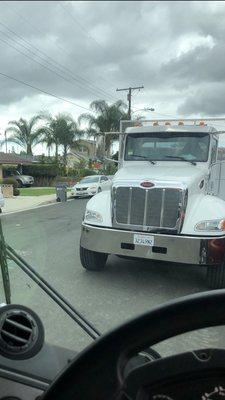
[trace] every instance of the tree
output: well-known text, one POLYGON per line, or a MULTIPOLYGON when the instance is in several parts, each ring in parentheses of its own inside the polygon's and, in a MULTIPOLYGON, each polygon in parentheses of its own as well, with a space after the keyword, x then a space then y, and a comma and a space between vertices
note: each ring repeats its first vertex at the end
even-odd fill
POLYGON ((22 147, 26 152, 26 154, 33 155, 32 148, 41 142, 41 135, 37 126, 37 124, 40 120, 42 116, 38 115, 33 117, 28 121, 22 118, 17 121, 11 121, 7 124, 10 126, 6 129, 6 133, 10 133, 12 135, 6 139, 9 142, 14 143, 22 147))
POLYGON ((96 139, 97 136, 102 136, 105 141, 105 151, 109 152, 112 143, 115 138, 117 138, 117 135, 105 135, 106 132, 119 132, 120 124, 120 119, 127 119, 127 114, 125 111, 126 105, 120 100, 113 104, 109 105, 103 100, 98 100, 90 103, 90 108, 94 114, 87 113, 81 114, 78 120, 79 123, 84 122, 88 122, 88 128, 87 133, 92 136, 96 139))
POLYGON ((70 115, 65 113, 60 113, 53 118, 50 114, 43 114, 42 118, 46 120, 46 126, 41 128, 40 131, 42 134, 42 142, 46 144, 49 149, 55 144, 55 159, 58 164, 58 158, 59 146, 62 145, 63 147, 63 163, 65 167, 67 163, 67 157, 68 151, 71 146, 76 146, 76 142, 78 138, 80 138, 83 133, 78 127, 76 123, 70 115))

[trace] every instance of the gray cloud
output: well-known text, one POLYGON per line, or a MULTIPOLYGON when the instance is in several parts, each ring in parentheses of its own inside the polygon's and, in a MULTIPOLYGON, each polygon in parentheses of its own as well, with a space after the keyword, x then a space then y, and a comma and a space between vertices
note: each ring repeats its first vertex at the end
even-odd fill
MULTIPOLYGON (((88 106, 91 101, 97 98, 105 98, 111 101, 120 97, 125 98, 125 93, 116 93, 115 89, 120 86, 144 84, 145 90, 134 97, 134 106, 154 105, 159 113, 178 112, 185 114, 224 114, 223 97, 225 82, 225 2, 149 2, 143 1, 65 2, 61 3, 57 1, 42 2, 0 2, 0 72, 6 73, 57 95, 88 106), (6 26, 22 37, 26 42, 7 30, 6 26), (50 57, 38 52, 37 48, 50 57), (58 64, 63 64, 66 69, 58 64)), ((38 93, 18 83, 0 77, 0 108, 14 104, 18 106, 26 98, 38 104, 38 93)))

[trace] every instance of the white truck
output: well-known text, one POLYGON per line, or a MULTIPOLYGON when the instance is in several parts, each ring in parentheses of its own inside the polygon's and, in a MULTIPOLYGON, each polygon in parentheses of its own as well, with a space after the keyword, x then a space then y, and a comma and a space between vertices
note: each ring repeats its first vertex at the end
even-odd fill
POLYGON ((111 189, 95 195, 87 204, 82 226, 80 245, 80 257, 83 267, 89 270, 99 270, 104 268, 109 254, 113 254, 124 257, 137 258, 202 266, 206 267, 208 285, 212 288, 218 288, 225 287, 225 161, 217 160, 219 136, 222 132, 214 128, 212 120, 208 120, 204 122, 199 120, 188 120, 180 121, 176 120, 152 122, 144 121, 141 125, 122 129, 120 133, 119 162, 119 168, 112 181, 111 189))

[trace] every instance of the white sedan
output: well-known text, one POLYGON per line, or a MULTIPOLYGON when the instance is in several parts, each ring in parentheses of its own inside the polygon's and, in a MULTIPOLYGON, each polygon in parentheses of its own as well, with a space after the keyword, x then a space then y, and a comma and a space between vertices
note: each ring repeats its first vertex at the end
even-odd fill
POLYGON ((73 197, 89 197, 94 195, 97 193, 101 192, 102 190, 106 190, 110 188, 111 184, 111 181, 107 176, 103 175, 94 175, 92 176, 88 176, 84 177, 81 181, 74 185, 72 189, 71 194, 73 197))

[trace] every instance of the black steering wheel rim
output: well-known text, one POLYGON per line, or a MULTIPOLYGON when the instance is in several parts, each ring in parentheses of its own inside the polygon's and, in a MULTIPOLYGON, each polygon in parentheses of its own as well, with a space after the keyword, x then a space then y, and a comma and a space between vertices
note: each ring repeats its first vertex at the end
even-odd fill
POLYGON ((105 335, 89 346, 75 358, 69 366, 56 379, 44 396, 44 400, 70 400, 74 399, 79 400, 84 400, 94 399, 99 400, 112 399, 118 394, 122 387, 124 379, 123 374, 123 370, 129 358, 144 349, 165 340, 180 334, 198 329, 222 325, 225 325, 225 290, 223 289, 183 297, 164 304, 128 322, 105 335))

